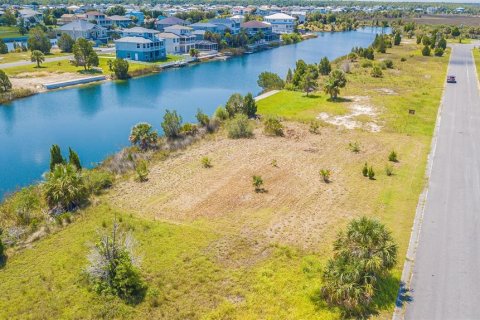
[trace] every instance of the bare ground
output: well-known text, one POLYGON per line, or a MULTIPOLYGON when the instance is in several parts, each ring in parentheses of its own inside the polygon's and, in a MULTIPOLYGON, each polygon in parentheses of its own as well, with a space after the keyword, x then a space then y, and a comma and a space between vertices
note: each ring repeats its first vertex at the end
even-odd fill
POLYGON ((63 73, 41 72, 26 72, 10 77, 10 80, 14 88, 24 88, 32 90, 35 92, 42 92, 47 91, 43 85, 49 83, 90 77, 92 75, 83 75, 76 73, 63 73))

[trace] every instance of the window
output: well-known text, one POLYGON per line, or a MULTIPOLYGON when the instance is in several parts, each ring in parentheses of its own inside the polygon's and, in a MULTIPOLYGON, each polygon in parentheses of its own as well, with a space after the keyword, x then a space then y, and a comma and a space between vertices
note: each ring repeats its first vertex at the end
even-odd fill
POLYGON ((137 48, 140 48, 140 44, 137 43, 137 48))

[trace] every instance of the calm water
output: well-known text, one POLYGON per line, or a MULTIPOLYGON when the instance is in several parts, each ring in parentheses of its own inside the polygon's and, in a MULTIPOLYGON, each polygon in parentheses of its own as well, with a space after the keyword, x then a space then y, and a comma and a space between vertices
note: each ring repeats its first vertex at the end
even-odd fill
POLYGON ((276 72, 284 77, 288 69, 294 66, 296 60, 303 59, 309 63, 317 63, 324 55, 331 59, 348 53, 353 46, 369 46, 378 30, 368 29, 349 32, 320 34, 318 38, 299 43, 228 60, 200 64, 119 83, 110 82, 99 85, 55 91, 37 95, 14 102, 7 106, 0 106, 0 197, 20 187, 41 179, 42 173, 49 169, 49 149, 52 144, 59 144, 66 155, 69 146, 78 152, 83 165, 91 165, 129 144, 128 137, 132 125, 145 120, 159 129, 165 109, 176 109, 182 116, 184 121, 194 121, 196 111, 199 107, 208 114, 212 114, 218 105, 224 104, 233 92, 258 94, 260 90, 256 83, 258 75, 264 71, 276 72))

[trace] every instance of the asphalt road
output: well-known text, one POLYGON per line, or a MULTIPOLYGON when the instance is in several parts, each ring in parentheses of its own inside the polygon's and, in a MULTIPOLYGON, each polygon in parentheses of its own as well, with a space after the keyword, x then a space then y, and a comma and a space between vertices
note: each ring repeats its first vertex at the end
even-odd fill
POLYGON ((445 92, 436 148, 434 155, 419 244, 417 249, 410 294, 413 300, 407 304, 405 319, 480 319, 480 100, 479 89, 470 45, 457 45, 453 47, 448 73, 457 76, 457 84, 447 84, 445 92))

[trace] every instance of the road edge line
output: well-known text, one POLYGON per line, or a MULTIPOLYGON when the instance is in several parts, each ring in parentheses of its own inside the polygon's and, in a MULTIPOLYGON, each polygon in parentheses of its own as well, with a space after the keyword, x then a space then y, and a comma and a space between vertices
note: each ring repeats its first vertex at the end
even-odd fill
POLYGON ((425 204, 428 196, 429 182, 433 166, 433 160, 435 155, 438 137, 444 103, 446 83, 446 79, 452 56, 453 48, 451 48, 447 69, 447 73, 445 75, 444 84, 442 92, 442 96, 437 113, 430 151, 427 157, 427 164, 425 174, 427 181, 423 190, 419 197, 411 233, 400 282, 400 286, 395 303, 395 308, 392 316, 392 320, 403 320, 405 315, 406 304, 403 302, 403 295, 409 291, 413 274, 413 268, 415 263, 416 253, 420 238, 425 208, 425 204))

